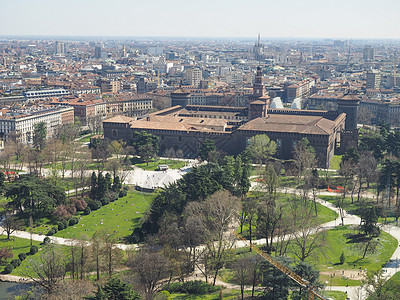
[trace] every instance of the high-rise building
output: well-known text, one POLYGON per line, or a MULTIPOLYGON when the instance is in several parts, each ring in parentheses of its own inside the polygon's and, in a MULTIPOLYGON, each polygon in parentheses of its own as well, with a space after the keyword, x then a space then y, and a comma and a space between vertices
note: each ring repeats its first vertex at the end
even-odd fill
POLYGON ((102 56, 102 50, 101 46, 96 46, 95 49, 94 57, 100 59, 102 56))
POLYGON ((379 89, 381 84, 381 73, 377 70, 372 70, 367 72, 366 88, 369 89, 379 89))
POLYGON ((58 56, 64 56, 66 53, 66 44, 63 42, 57 41, 55 47, 55 54, 58 56))
POLYGON ((186 84, 191 85, 198 86, 203 78, 202 76, 202 72, 200 69, 196 68, 191 68, 186 71, 186 84))
POLYGON ((366 46, 363 51, 363 60, 366 61, 373 61, 375 57, 375 50, 374 48, 370 46, 366 46))

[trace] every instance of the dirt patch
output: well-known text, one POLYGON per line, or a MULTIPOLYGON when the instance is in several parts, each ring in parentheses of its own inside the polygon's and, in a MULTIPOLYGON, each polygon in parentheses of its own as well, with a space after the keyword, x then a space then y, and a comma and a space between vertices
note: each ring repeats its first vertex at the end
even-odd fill
POLYGON ((329 271, 325 271, 319 273, 322 275, 325 275, 331 277, 344 277, 348 279, 357 280, 361 280, 365 279, 366 275, 366 272, 363 270, 333 270, 329 271))

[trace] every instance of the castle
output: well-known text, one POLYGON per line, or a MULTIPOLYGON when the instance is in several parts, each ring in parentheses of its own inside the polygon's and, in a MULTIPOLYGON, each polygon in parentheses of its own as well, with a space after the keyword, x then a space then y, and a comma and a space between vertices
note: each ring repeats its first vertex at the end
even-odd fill
POLYGON ((306 138, 310 141, 310 145, 314 147, 318 161, 320 167, 329 167, 330 160, 336 152, 343 152, 357 140, 357 114, 359 101, 354 95, 345 95, 339 102, 338 111, 279 109, 269 109, 269 97, 264 94, 264 87, 262 81, 262 71, 258 66, 252 96, 247 107, 236 107, 189 105, 190 93, 181 88, 171 93, 171 107, 148 115, 146 118, 137 120, 126 116, 118 116, 105 120, 103 124, 105 138, 128 140, 132 138, 135 131, 145 131, 160 137, 160 154, 162 155, 167 149, 182 150, 185 157, 196 157, 203 142, 207 139, 212 139, 219 150, 231 155, 237 154, 244 150, 250 137, 264 133, 277 143, 276 158, 287 159, 292 158, 294 148, 299 140, 306 138))

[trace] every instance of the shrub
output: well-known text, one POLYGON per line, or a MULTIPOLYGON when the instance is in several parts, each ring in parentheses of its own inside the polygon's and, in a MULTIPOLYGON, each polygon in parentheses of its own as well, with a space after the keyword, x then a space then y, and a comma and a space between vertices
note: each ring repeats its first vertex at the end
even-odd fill
POLYGON ((21 261, 25 260, 27 256, 27 254, 25 253, 19 253, 18 256, 21 261))
POLYGON ((55 231, 56 234, 58 232, 58 228, 59 227, 55 226, 51 228, 55 231))
POLYGON ((7 264, 4 269, 4 273, 9 274, 13 271, 14 267, 12 264, 7 264))
POLYGON ((14 255, 13 255, 11 247, 2 247, 4 248, 0 248, 0 264, 3 264, 10 259, 13 258, 14 255))
POLYGON ((124 186, 123 188, 126 192, 127 190, 128 192, 129 188, 128 186, 124 186))
POLYGON ((87 206, 87 202, 82 198, 75 199, 77 198, 73 199, 71 200, 73 201, 71 201, 74 206, 75 207, 77 211, 83 211, 87 206))
POLYGON ((213 293, 222 289, 221 288, 220 286, 213 286, 209 284, 199 280, 196 280, 196 281, 178 282, 167 285, 162 288, 170 293, 182 293, 194 295, 200 295, 213 293))
POLYGON ((118 193, 111 191, 107 191, 106 196, 106 198, 107 196, 110 202, 115 202, 113 201, 118 200, 118 193))
POLYGON ((109 198, 105 196, 106 197, 101 198, 101 200, 100 200, 103 206, 109 204, 110 203, 110 199, 109 198))
POLYGON ((53 227, 52 229, 50 229, 46 235, 47 236, 51 236, 55 234, 56 232, 53 227))
POLYGON ((70 219, 69 222, 69 226, 72 226, 78 224, 79 221, 77 217, 74 217, 70 219))
POLYGON ((30 250, 29 254, 32 255, 36 254, 38 251, 38 247, 36 245, 32 245, 30 248, 30 250))
POLYGON ((52 241, 51 240, 48 236, 46 236, 43 241, 43 244, 47 245, 48 244, 52 241))
POLYGON ((122 189, 119 193, 119 198, 121 198, 127 196, 127 191, 123 189, 123 191, 122 189))
POLYGON ((66 228, 63 222, 59 222, 58 225, 58 229, 59 231, 65 229, 66 228))
POLYGON ((11 262, 11 263, 14 267, 15 268, 19 267, 21 263, 21 260, 19 259, 13 259, 11 262))
POLYGON ((90 207, 88 206, 84 209, 83 214, 85 215, 89 215, 91 212, 92 211, 90 207))
POLYGON ((100 201, 91 201, 88 205, 92 211, 94 211, 100 208, 102 205, 100 201))
POLYGON ((70 218, 76 213, 76 209, 74 205, 73 204, 71 205, 59 205, 55 210, 53 213, 53 216, 58 219, 65 220, 70 218))

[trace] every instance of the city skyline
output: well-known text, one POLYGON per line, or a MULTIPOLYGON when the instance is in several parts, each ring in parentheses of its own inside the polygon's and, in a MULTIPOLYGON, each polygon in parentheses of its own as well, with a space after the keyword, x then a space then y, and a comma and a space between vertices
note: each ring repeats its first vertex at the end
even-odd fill
POLYGON ((363 1, 359 0, 327 2, 308 0, 302 2, 292 1, 281 3, 274 1, 253 1, 245 3, 235 0, 214 2, 206 0, 201 3, 190 1, 175 0, 166 2, 158 0, 144 2, 120 0, 114 1, 112 5, 104 0, 89 0, 82 2, 75 0, 69 1, 68 5, 47 0, 30 1, 24 0, 13 1, 5 0, 0 3, 0 35, 5 36, 103 36, 136 37, 160 37, 245 38, 252 37, 260 31, 262 37, 273 38, 293 38, 382 39, 400 39, 396 29, 400 26, 396 13, 400 8, 400 3, 393 0, 383 0, 377 4, 374 0, 363 1))

